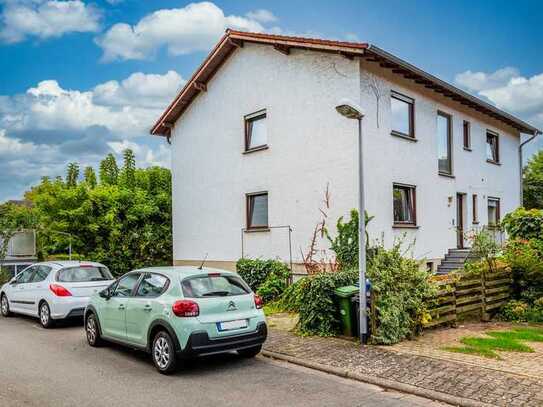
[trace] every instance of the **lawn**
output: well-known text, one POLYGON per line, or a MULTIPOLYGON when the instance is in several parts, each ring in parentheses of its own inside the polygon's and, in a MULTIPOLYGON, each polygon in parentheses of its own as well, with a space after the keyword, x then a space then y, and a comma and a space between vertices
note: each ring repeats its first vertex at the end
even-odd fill
POLYGON ((501 359, 497 351, 516 352, 533 352, 535 351, 523 342, 543 342, 543 329, 535 328, 521 327, 506 331, 494 331, 486 332, 489 338, 473 337, 464 337, 459 340, 465 346, 442 348, 447 351, 461 353, 471 354, 490 358, 501 359))

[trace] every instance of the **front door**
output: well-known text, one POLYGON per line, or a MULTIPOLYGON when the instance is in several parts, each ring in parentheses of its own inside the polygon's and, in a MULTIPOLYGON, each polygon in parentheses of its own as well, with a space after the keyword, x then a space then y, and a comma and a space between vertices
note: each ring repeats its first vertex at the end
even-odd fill
POLYGON ((29 314, 37 305, 36 300, 32 298, 30 290, 31 282, 34 274, 37 270, 39 266, 32 266, 19 273, 16 279, 16 283, 12 285, 10 284, 9 290, 7 293, 10 304, 10 308, 14 311, 29 314))
POLYGON ((112 293, 110 298, 105 300, 105 304, 101 308, 100 320, 102 331, 104 335, 111 338, 126 341, 126 309, 128 301, 133 294, 141 273, 129 273, 121 278, 112 289, 112 293))
POLYGON ((456 217, 457 233, 457 248, 462 249, 465 247, 464 244, 464 194, 458 193, 456 201, 457 201, 456 207, 457 211, 456 217))

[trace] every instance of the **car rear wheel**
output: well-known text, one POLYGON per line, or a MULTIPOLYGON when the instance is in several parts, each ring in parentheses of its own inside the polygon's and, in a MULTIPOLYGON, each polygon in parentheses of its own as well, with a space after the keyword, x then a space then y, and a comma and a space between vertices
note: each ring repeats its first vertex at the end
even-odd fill
POLYGON ((158 371, 163 374, 170 374, 175 371, 177 363, 174 344, 170 335, 166 331, 161 331, 154 337, 152 349, 152 355, 154 364, 158 371))
POLYGON ((254 347, 245 349, 238 350, 237 352, 241 357, 248 358, 252 358, 259 354, 261 352, 262 346, 258 346, 254 347))
POLYGON ((0 310, 3 317, 8 317, 12 315, 12 314, 9 307, 9 302, 7 296, 4 294, 2 294, 0 301, 0 310))
POLYGON ((39 311, 39 317, 42 327, 47 329, 52 328, 54 324, 54 320, 51 317, 50 309, 48 304, 44 301, 40 304, 39 311))
POLYGON ((92 313, 88 315, 86 320, 85 327, 87 340, 90 346, 94 347, 98 347, 102 345, 103 341, 100 335, 97 317, 92 313))

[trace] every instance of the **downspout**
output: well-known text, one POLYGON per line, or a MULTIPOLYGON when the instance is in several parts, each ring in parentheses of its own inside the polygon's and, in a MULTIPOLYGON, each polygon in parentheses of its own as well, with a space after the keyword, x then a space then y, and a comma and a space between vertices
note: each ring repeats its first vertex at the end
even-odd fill
POLYGON ((522 150, 524 146, 536 138, 536 137, 542 133, 536 130, 532 136, 527 140, 526 140, 520 144, 519 149, 519 158, 520 190, 520 206, 523 206, 523 150, 522 150))

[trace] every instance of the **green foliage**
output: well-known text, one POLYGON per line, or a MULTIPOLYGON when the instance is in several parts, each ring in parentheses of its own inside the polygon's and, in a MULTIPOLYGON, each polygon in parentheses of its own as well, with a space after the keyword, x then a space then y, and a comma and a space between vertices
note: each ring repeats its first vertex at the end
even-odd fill
MULTIPOLYGON (((331 237, 327 229, 324 230, 325 234, 331 245, 331 249, 336 253, 336 260, 340 269, 357 268, 358 266, 358 251, 359 240, 358 236, 359 214, 356 209, 352 209, 350 213, 350 219, 348 222, 344 222, 343 217, 339 218, 336 224, 337 236, 331 237)), ((367 212, 365 212, 365 223, 366 227, 373 218, 373 216, 369 216, 367 212)), ((369 250, 369 236, 366 229, 366 246, 369 250)))
POLYGON ((279 297, 287 287, 290 271, 285 263, 275 260, 246 259, 242 258, 236 264, 236 269, 238 273, 256 293, 262 297, 265 302, 269 302, 279 297))
POLYGON ((135 185, 135 170, 136 172, 135 163, 135 156, 131 149, 126 149, 123 154, 124 163, 122 171, 120 175, 121 177, 121 184, 127 188, 132 189, 135 185))
POLYGON ((369 261, 367 274, 372 284, 375 304, 374 314, 370 316, 376 320, 376 330, 372 334, 372 342, 382 344, 392 344, 413 336, 421 331, 423 320, 428 317, 425 300, 435 294, 435 288, 430 281, 430 273, 423 268, 419 262, 402 256, 401 247, 401 242, 396 242, 390 251, 381 246, 376 248, 375 252, 369 261))
POLYGON ((543 209, 543 150, 540 150, 537 154, 533 156, 524 170, 524 174, 523 188, 524 192, 523 196, 524 200, 523 204, 527 209, 536 208, 543 209))
POLYGON ((539 323, 543 322, 543 297, 534 301, 532 306, 525 301, 517 300, 512 300, 507 303, 501 308, 499 316, 501 320, 512 322, 526 322, 539 323))
POLYGON ((529 239, 543 239, 543 209, 526 209, 521 207, 510 213, 505 216, 502 223, 510 238, 529 239))
POLYGON ((303 299, 303 290, 306 278, 302 278, 294 283, 287 287, 283 294, 278 301, 278 307, 282 310, 288 312, 299 312, 303 299))
POLYGON ((66 233, 71 234, 74 256, 104 263, 111 269, 114 274, 119 275, 133 269, 148 266, 167 265, 172 263, 171 196, 171 175, 169 170, 157 167, 134 170, 134 185, 130 188, 118 182, 118 171, 114 156, 110 154, 100 165, 100 184, 93 186, 91 171, 85 169, 85 182, 77 184, 69 176, 66 183, 58 177, 52 182, 47 178, 27 192, 26 197, 34 205, 30 208, 12 209, 8 217, 19 227, 25 224, 37 231, 38 254, 41 259, 66 255, 70 237, 66 233))
POLYGON ((512 285, 514 298, 526 300, 530 304, 535 300, 543 296, 543 240, 536 239, 528 240, 515 239, 508 241, 505 247, 503 255, 503 259, 511 269, 512 273, 513 281, 512 285))
POLYGON ((471 243, 471 250, 474 255, 482 259, 486 264, 489 270, 492 272, 496 271, 496 259, 501 249, 500 245, 496 241, 492 233, 485 229, 475 232, 469 236, 471 243))
POLYGON ((88 187, 92 189, 96 187, 97 185, 97 181, 96 174, 93 168, 94 167, 89 166, 85 168, 84 173, 84 180, 88 187))
POLYGON ((67 170, 66 181, 66 186, 70 188, 76 187, 78 181, 80 168, 79 170, 79 164, 73 162, 68 164, 67 170))

